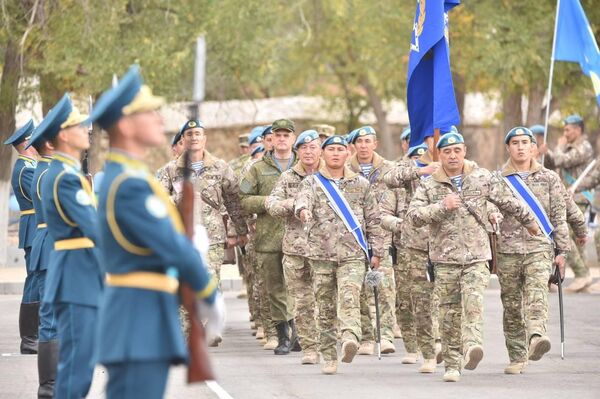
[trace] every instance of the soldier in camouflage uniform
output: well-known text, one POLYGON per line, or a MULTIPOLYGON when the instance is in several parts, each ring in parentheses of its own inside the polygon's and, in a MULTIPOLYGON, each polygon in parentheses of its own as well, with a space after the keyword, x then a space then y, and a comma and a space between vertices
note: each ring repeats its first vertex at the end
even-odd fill
POLYGON ((282 173, 294 166, 297 160, 296 154, 292 149, 295 138, 295 127, 293 122, 287 119, 281 119, 274 122, 271 129, 271 134, 274 147, 272 151, 266 153, 261 160, 255 162, 243 176, 240 185, 242 204, 247 213, 257 215, 255 238, 254 242, 259 268, 259 272, 263 275, 265 287, 269 300, 271 320, 277 332, 278 345, 273 352, 278 355, 287 355, 294 346, 293 336, 290 340, 290 320, 294 319, 291 311, 293 304, 288 302, 288 298, 283 271, 283 262, 282 242, 284 231, 283 220, 276 219, 267 213, 265 206, 265 199, 269 195, 282 173))
POLYGON ((494 180, 490 172, 465 159, 466 149, 463 138, 459 133, 449 132, 440 137, 437 147, 440 151, 441 168, 420 184, 410 204, 407 215, 416 227, 430 225, 429 256, 435 267, 435 288, 438 292, 440 304, 440 323, 443 355, 446 371, 442 380, 449 382, 459 381, 463 360, 465 369, 474 370, 483 357, 483 296, 490 274, 487 263, 492 257, 486 228, 490 222, 497 223, 501 215, 494 211, 495 207, 487 205, 490 200, 502 211, 514 216, 533 234, 539 234, 539 229, 527 208, 512 196, 507 187, 498 180, 494 180))
MULTIPOLYGON (((530 191, 544 211, 553 228, 552 238, 544 235, 530 236, 527 232, 513 216, 507 216, 501 224, 498 240, 498 259, 497 272, 501 290, 501 297, 504 309, 503 321, 505 340, 509 355, 510 363, 504 370, 506 374, 520 374, 529 360, 537 361, 550 350, 550 341, 546 334, 548 315, 548 291, 547 286, 553 263, 564 269, 565 257, 569 249, 569 235, 566 220, 566 206, 563 186, 559 176, 554 172, 545 168, 534 159, 531 150, 533 135, 529 129, 524 127, 515 127, 509 131, 505 138, 505 143, 510 157, 500 171, 502 179, 512 178, 523 183, 530 191), (558 254, 555 256, 552 239, 558 254)), ((516 192, 515 196, 524 204, 530 207, 516 192)), ((509 188, 509 181, 504 180, 509 188)))
POLYGON ((413 364, 417 362, 419 350, 425 359, 419 371, 423 373, 434 373, 436 366, 436 354, 440 354, 441 363, 441 345, 436 344, 437 332, 437 320, 434 326, 433 295, 433 282, 428 281, 426 273, 428 260, 429 236, 429 226, 424 226, 417 228, 405 216, 410 201, 421 179, 437 170, 438 163, 422 163, 418 158, 424 156, 429 148, 424 144, 407 149, 407 156, 384 176, 384 181, 392 190, 388 191, 380 203, 383 228, 394 233, 394 246, 398 254, 394 268, 396 279, 396 290, 398 298, 398 309, 397 314, 407 355, 402 359, 402 363, 413 364))
POLYGON ((318 133, 314 130, 308 130, 299 135, 293 148, 298 152, 299 162, 293 167, 282 174, 265 203, 266 208, 271 216, 285 219, 285 231, 282 248, 284 254, 283 259, 284 274, 288 293, 293 299, 293 315, 303 353, 301 364, 319 364, 319 357, 317 349, 317 336, 315 313, 315 304, 312 274, 308 260, 305 256, 307 248, 307 239, 303 224, 294 215, 294 201, 301 182, 308 176, 319 170, 321 149, 318 133))
POLYGON ((350 363, 356 354, 361 337, 360 294, 366 269, 366 256, 357 239, 347 228, 344 220, 333 210, 331 202, 316 176, 321 176, 336 187, 347 203, 358 224, 366 235, 366 240, 372 251, 371 266, 377 269, 384 254, 382 244, 384 239, 380 224, 380 211, 375 198, 371 192, 368 181, 345 166, 348 155, 345 138, 339 136, 331 136, 322 144, 324 165, 319 171, 319 175, 309 176, 302 181, 294 206, 295 214, 308 228, 308 244, 307 251, 313 273, 316 300, 318 312, 317 323, 319 334, 319 349, 325 361, 322 371, 325 374, 335 374, 337 370, 336 331, 335 324, 338 319, 341 332, 342 346, 342 362, 350 363))
MULTIPOLYGON (((356 153, 349 158, 348 165, 349 169, 364 176, 371 183, 371 193, 379 204, 382 200, 384 193, 388 190, 382 178, 392 167, 392 163, 386 160, 375 152, 378 143, 375 130, 370 126, 364 126, 351 133, 351 143, 355 146, 356 153)), ((380 290, 379 300, 381 316, 381 353, 390 354, 395 352, 393 327, 396 323, 395 317, 396 297, 393 266, 390 257, 386 254, 380 261, 379 271, 383 272, 384 276, 380 290)), ((361 293, 361 313, 362 339, 358 353, 366 355, 372 355, 374 351, 375 332, 373 325, 373 319, 369 305, 370 300, 373 296, 373 290, 365 286, 361 293)), ((391 246, 392 236, 390 232, 384 232, 383 248, 387 249, 391 246)))
MULTIPOLYGON (((564 126, 563 135, 559 140, 557 148, 552 151, 547 148, 546 144, 540 146, 539 152, 545 155, 546 159, 559 169, 563 182, 567 187, 572 185, 593 158, 592 146, 584 134, 584 120, 578 115, 569 115, 563 122, 564 126)), ((569 286, 565 288, 565 292, 577 292, 585 290, 592 282, 589 270, 585 263, 584 248, 581 240, 577 240, 572 233, 572 237, 578 244, 570 253, 566 263, 574 270, 575 280, 569 286)), ((576 194, 574 199, 584 214, 592 199, 590 192, 576 194)))
POLYGON ((184 149, 184 144, 182 138, 182 131, 180 130, 173 138, 171 146, 171 155, 172 159, 160 168, 157 171, 155 175, 158 181, 160 181, 165 178, 166 173, 168 168, 172 166, 176 161, 179 156, 183 153, 184 149))

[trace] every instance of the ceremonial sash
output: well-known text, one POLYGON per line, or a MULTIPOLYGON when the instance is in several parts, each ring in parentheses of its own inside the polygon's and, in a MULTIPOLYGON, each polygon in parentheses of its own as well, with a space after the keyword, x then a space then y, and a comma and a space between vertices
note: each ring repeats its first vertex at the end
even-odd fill
MULTIPOLYGON (((576 179, 569 173, 565 170, 563 168, 563 171, 565 179, 569 185, 573 185, 575 183, 576 179)), ((587 190, 582 192, 581 192, 584 196, 590 203, 593 201, 593 196, 594 198, 592 191, 587 190)))
POLYGON ((508 175, 503 178, 510 188, 516 197, 525 203, 533 214, 540 228, 544 233, 548 239, 552 241, 552 233, 554 229, 542 205, 541 205, 536 197, 518 174, 508 175))
POLYGON ((347 229, 352 233, 360 247, 361 247, 369 260, 369 251, 366 239, 361 227, 349 204, 348 204, 339 188, 328 179, 323 176, 319 173, 314 175, 318 184, 330 201, 333 209, 338 216, 344 223, 347 229))

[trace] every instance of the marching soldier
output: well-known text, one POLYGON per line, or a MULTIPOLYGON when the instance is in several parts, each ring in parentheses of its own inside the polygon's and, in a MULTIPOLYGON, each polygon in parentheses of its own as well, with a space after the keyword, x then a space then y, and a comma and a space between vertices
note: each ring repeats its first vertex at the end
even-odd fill
MULTIPOLYGON (((31 268, 37 275, 40 299, 44 297, 46 276, 50 258, 54 243, 52 238, 48 233, 47 226, 42 204, 41 188, 52 159, 54 148, 50 142, 39 135, 36 141, 30 141, 28 145, 34 147, 40 156, 33 177, 31 188, 33 204, 35 209, 37 229, 32 243, 31 258, 31 268)), ((39 381, 38 398, 52 398, 56 376, 59 346, 56 325, 56 316, 52 305, 43 301, 40 306, 39 317, 38 368, 39 381)))
POLYGON ((43 179, 41 187, 41 205, 43 209, 48 232, 54 242, 54 249, 50 255, 45 283, 43 302, 52 305, 56 314, 59 348, 57 374, 54 387, 54 398, 84 398, 89 390, 93 375, 93 351, 97 312, 104 284, 104 275, 101 265, 99 249, 95 246, 99 241, 95 198, 90 185, 81 171, 80 156, 89 146, 87 115, 81 115, 66 93, 46 116, 34 133, 31 141, 48 140, 55 149, 52 161, 43 179))
POLYGON ((325 374, 335 374, 337 370, 337 359, 335 322, 339 320, 342 343, 342 362, 350 363, 356 354, 361 337, 360 293, 365 273, 365 263, 371 252, 370 263, 373 268, 377 269, 383 256, 383 232, 381 228, 380 211, 368 181, 345 166, 348 157, 347 144, 342 136, 331 136, 322 144, 324 164, 318 173, 303 180, 296 198, 294 209, 295 214, 308 228, 308 247, 307 251, 314 277, 315 295, 318 310, 317 327, 320 335, 319 342, 319 349, 325 361, 322 371, 325 374))
POLYGON ((502 211, 514 216, 534 235, 540 232, 527 208, 508 193, 500 182, 494 182, 490 172, 465 159, 466 148, 462 134, 451 132, 441 136, 437 145, 440 152, 441 167, 419 186, 410 204, 407 215, 416 227, 430 225, 429 256, 435 267, 435 288, 438 292, 440 304, 440 318, 443 356, 446 370, 443 380, 449 382, 459 381, 463 361, 465 369, 474 370, 483 357, 483 294, 489 280, 490 273, 486 262, 492 258, 486 229, 490 223, 497 223, 502 216, 486 205, 488 200, 492 202, 502 211))
POLYGON ((302 224, 294 215, 294 200, 302 181, 319 170, 321 149, 318 132, 314 130, 307 130, 299 135, 294 145, 300 161, 281 175, 270 195, 266 198, 265 207, 271 216, 285 219, 285 230, 282 247, 284 272, 288 293, 293 299, 293 306, 294 323, 291 329, 297 328, 297 332, 303 353, 301 364, 319 364, 319 358, 317 344, 318 337, 316 328, 315 309, 315 303, 312 274, 306 253, 308 247, 306 233, 302 224))
MULTIPOLYGON (((267 130, 271 131, 265 135, 272 141, 273 150, 268 152, 267 140, 263 132, 264 145, 267 151, 262 159, 252 164, 241 180, 240 189, 242 205, 248 214, 257 214, 255 238, 254 242, 258 264, 258 272, 262 274, 264 281, 264 290, 268 293, 271 321, 277 332, 278 346, 273 350, 276 355, 287 355, 294 345, 290 337, 290 322, 293 318, 292 312, 292 305, 289 301, 284 279, 282 243, 284 232, 283 221, 275 218, 268 214, 265 205, 265 198, 271 194, 272 190, 282 173, 294 166, 297 160, 296 153, 291 149, 295 139, 295 126, 293 122, 287 119, 278 119, 267 130)), ((271 327, 264 325, 266 334, 271 327)))
POLYGON ((405 157, 408 152, 410 146, 409 144, 411 135, 411 131, 410 126, 406 126, 408 127, 404 128, 400 136, 400 139, 402 151, 405 157))
POLYGON ((138 68, 133 66, 114 88, 104 93, 95 105, 90 120, 97 123, 108 132, 111 150, 108 155, 99 200, 99 217, 102 245, 107 273, 107 286, 100 313, 98 328, 98 361, 108 369, 107 398, 154 398, 163 397, 170 365, 186 362, 187 352, 179 324, 177 291, 180 279, 190 285, 197 295, 197 304, 203 316, 208 318, 207 333, 209 337, 219 334, 223 320, 223 301, 217 289, 217 281, 208 271, 200 255, 192 243, 185 235, 181 218, 167 194, 142 161, 147 155, 149 148, 162 145, 164 140, 164 127, 157 110, 163 103, 162 98, 155 97, 147 86, 143 86, 138 68))
POLYGON ((274 146, 274 138, 273 134, 272 125, 268 125, 263 127, 262 138, 262 143, 265 149, 265 152, 270 152, 273 150, 274 146))
MULTIPOLYGON (((584 133, 584 120, 578 115, 571 115, 563 120, 563 135, 559 139, 557 149, 549 150, 546 143, 539 147, 539 152, 547 158, 555 167, 560 169, 560 176, 567 187, 573 184, 580 174, 592 160, 593 156, 592 147, 584 133)), ((565 292, 577 292, 582 291, 593 282, 586 264, 583 245, 576 241, 578 245, 569 252, 567 263, 572 268, 576 278, 569 286, 565 288, 565 292)), ((587 190, 574 196, 575 201, 583 213, 593 199, 593 194, 587 190)))
POLYGON ((533 134, 527 127, 515 127, 508 132, 504 140, 509 154, 509 159, 503 166, 500 172, 503 180, 513 193, 515 197, 535 215, 543 235, 531 236, 527 232, 513 216, 507 216, 501 224, 498 240, 498 277, 501 289, 501 297, 504 309, 503 320, 504 332, 510 363, 503 371, 507 374, 520 374, 529 360, 537 361, 550 350, 551 343, 546 334, 548 315, 548 283, 553 263, 557 264, 563 271, 570 240, 566 223, 566 206, 563 186, 559 176, 554 172, 545 168, 534 159, 531 150, 533 134))
MULTIPOLYGON (((356 152, 348 161, 348 167, 354 172, 360 174, 368 180, 371 186, 371 193, 379 204, 382 200, 387 189, 382 177, 392 168, 392 163, 386 160, 375 151, 378 144, 376 132, 371 126, 365 126, 355 130, 351 137, 350 143, 354 145, 356 152)), ((396 323, 395 317, 396 297, 393 267, 390 260, 389 256, 383 256, 378 270, 384 273, 379 299, 381 307, 381 353, 390 354, 395 352, 393 327, 396 323)), ((358 352, 359 354, 372 355, 374 351, 375 332, 373 326, 369 304, 369 300, 372 295, 372 290, 365 286, 361 293, 361 311, 362 339, 358 352)), ((392 234, 385 230, 383 247, 387 249, 392 245, 392 234)))
POLYGON ((20 354, 37 354, 38 326, 38 317, 40 302, 37 277, 32 271, 30 264, 30 257, 32 245, 36 229, 36 216, 32 200, 31 185, 37 162, 36 158, 37 154, 33 148, 25 149, 34 127, 34 123, 31 119, 28 123, 16 130, 14 134, 3 143, 7 145, 12 145, 19 154, 12 172, 11 184, 20 209, 19 228, 19 248, 24 249, 27 276, 25 280, 19 314, 19 330, 21 339, 20 354))
POLYGON ((179 157, 184 151, 184 143, 182 139, 182 131, 179 131, 173 138, 171 145, 171 153, 172 159, 156 171, 156 176, 159 181, 161 181, 165 178, 165 174, 166 174, 169 167, 174 164, 179 157))

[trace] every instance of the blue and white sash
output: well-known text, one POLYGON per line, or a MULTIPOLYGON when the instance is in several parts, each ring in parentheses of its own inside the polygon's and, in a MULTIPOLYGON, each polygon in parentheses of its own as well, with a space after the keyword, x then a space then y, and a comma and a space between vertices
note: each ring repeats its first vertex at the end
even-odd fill
POLYGON ((361 227, 349 204, 347 202, 339 188, 328 179, 324 177, 321 173, 316 173, 315 176, 317 182, 328 198, 334 211, 343 222, 348 230, 352 233, 360 247, 361 247, 369 260, 369 251, 366 239, 361 227))
POLYGON ((533 214, 540 228, 551 242, 553 240, 552 235, 554 228, 542 205, 540 203, 533 192, 529 188, 518 174, 513 174, 508 176, 504 176, 503 178, 515 196, 526 204, 533 214))

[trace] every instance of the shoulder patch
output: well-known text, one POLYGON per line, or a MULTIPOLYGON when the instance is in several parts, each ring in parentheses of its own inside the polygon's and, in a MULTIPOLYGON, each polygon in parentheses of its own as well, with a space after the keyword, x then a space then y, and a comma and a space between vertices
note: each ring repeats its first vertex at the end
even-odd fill
POLYGON ((83 189, 79 189, 76 194, 75 198, 76 198, 77 203, 83 206, 88 206, 92 204, 92 202, 91 198, 88 193, 84 190, 83 189))
POLYGON ((155 195, 149 195, 145 201, 145 205, 146 209, 150 214, 156 218, 163 218, 167 216, 168 212, 167 208, 160 198, 155 195))

